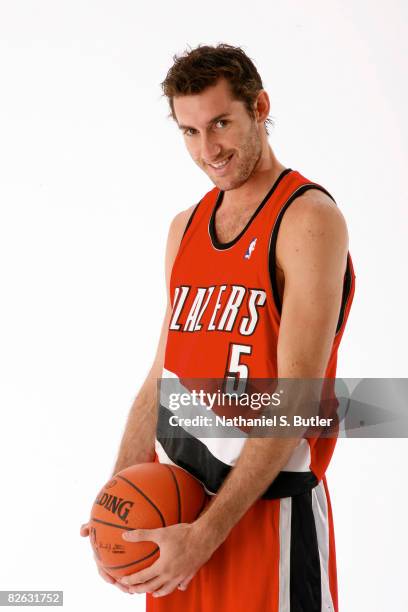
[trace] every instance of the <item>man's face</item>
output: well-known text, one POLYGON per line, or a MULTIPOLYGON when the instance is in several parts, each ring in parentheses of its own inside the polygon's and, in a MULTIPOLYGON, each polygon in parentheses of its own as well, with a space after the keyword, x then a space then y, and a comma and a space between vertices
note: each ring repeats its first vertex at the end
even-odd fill
POLYGON ((220 78, 215 86, 209 87, 199 94, 174 97, 174 112, 179 126, 183 133, 185 142, 190 155, 200 168, 204 170, 216 186, 225 191, 234 189, 245 183, 253 171, 261 155, 262 146, 260 132, 262 124, 258 124, 249 114, 243 102, 232 98, 229 85, 225 78, 220 78))

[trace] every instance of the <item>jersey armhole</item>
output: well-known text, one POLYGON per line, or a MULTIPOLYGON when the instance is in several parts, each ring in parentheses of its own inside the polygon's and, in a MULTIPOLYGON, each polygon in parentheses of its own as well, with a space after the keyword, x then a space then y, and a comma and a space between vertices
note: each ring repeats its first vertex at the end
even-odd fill
MULTIPOLYGON (((310 189, 316 189, 321 191, 330 197, 333 202, 335 201, 332 195, 325 189, 321 186, 316 184, 307 184, 296 189, 283 206, 279 213, 272 230, 269 248, 269 273, 274 303, 280 316, 282 309, 282 304, 279 296, 276 275, 276 246, 278 233, 283 216, 290 204, 298 197, 310 189)), ((348 252, 346 269, 344 277, 343 289, 340 312, 335 334, 339 332, 342 326, 346 307, 352 284, 352 278, 349 253, 348 252)))
POLYGON ((182 236, 180 241, 180 245, 183 240, 187 232, 187 231, 191 224, 195 214, 202 200, 200 200, 196 205, 191 213, 186 225, 182 236))

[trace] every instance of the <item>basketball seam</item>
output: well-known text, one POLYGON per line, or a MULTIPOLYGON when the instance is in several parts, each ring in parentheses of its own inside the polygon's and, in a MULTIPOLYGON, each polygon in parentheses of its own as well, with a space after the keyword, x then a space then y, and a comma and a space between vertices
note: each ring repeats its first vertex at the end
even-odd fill
POLYGON ((176 522, 180 523, 181 521, 181 513, 182 515, 181 508, 181 498, 179 486, 176 475, 175 474, 172 468, 168 465, 166 465, 171 474, 175 484, 178 503, 178 521, 176 522))
POLYGON ((96 522, 109 526, 121 529, 128 530, 137 529, 135 528, 129 527, 128 525, 124 526, 108 522, 109 521, 104 521, 104 520, 93 517, 92 516, 90 520, 96 522))
POLYGON ((102 565, 106 569, 123 569, 132 565, 134 565, 143 561, 144 561, 149 558, 155 554, 159 551, 159 547, 156 547, 153 551, 144 557, 135 561, 122 565, 118 565, 110 566, 102 565))
POLYGON ((142 490, 139 489, 136 485, 126 478, 122 476, 118 475, 117 474, 117 478, 119 478, 126 482, 132 487, 148 501, 157 512, 159 515, 163 526, 167 526, 163 515, 160 510, 154 503, 154 502, 147 497, 142 490))

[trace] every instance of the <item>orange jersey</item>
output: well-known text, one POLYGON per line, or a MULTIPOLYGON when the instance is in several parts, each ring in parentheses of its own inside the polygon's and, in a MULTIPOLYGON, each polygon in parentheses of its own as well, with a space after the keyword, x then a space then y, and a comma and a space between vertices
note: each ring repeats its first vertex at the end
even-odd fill
MULTIPOLYGON (((277 379, 277 350, 281 307, 275 279, 275 247, 281 219, 291 202, 311 187, 328 193, 320 186, 310 182, 297 172, 287 168, 280 176, 238 236, 229 243, 218 243, 214 226, 215 213, 222 200, 223 193, 217 187, 207 193, 193 212, 184 235, 173 266, 170 284, 173 312, 168 331, 163 377, 177 378, 181 385, 185 379, 211 378, 222 379, 227 376, 237 376, 244 372, 247 379, 277 379)), ((169 412, 168 406, 161 405, 156 450, 161 462, 173 462, 188 470, 203 482, 209 493, 216 493, 231 466, 235 464, 245 441, 243 437, 231 439, 210 438, 203 442, 191 435, 181 438, 167 437, 169 412)), ((310 438, 302 440, 285 467, 265 494, 265 498, 276 498, 303 493, 317 484, 325 473, 336 443, 336 438, 310 438)), ((354 271, 350 254, 348 254, 342 300, 335 337, 325 376, 330 379, 335 377, 338 347, 343 334, 354 293, 354 271)))
MULTIPOLYGON (((223 192, 215 187, 205 195, 193 211, 186 228, 173 266, 170 283, 172 311, 165 354, 163 378, 172 378, 182 386, 192 379, 222 379, 229 377, 255 379, 275 379, 278 375, 277 353, 281 308, 275 273, 275 248, 281 220, 289 205, 308 189, 318 189, 330 195, 324 188, 308 180, 296 171, 287 168, 278 178, 241 232, 229 243, 219 243, 215 230, 215 214, 222 201, 223 192)), ((147 596, 148 612, 250 612, 287 612, 295 610, 338 610, 334 535, 330 501, 325 474, 335 446, 336 438, 303 438, 286 465, 264 494, 232 529, 228 537, 196 575, 185 592, 177 591, 158 599, 147 596)), ((169 428, 170 408, 161 396, 156 443, 156 461, 178 464, 200 480, 210 495, 215 495, 237 460, 245 442, 245 437, 223 438, 199 436, 188 430, 181 436, 171 435, 169 428)), ((355 276, 351 257, 348 253, 341 305, 336 332, 325 376, 335 378, 338 349, 348 317, 355 289, 355 276)))

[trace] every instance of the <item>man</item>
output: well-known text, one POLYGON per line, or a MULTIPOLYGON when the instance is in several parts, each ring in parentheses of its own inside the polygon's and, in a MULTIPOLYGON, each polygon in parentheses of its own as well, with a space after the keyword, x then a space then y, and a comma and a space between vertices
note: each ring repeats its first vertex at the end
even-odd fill
MULTIPOLYGON (((325 474, 336 440, 328 438, 265 437, 229 440, 203 439, 193 434, 178 438, 166 435, 166 406, 160 406, 157 434, 156 381, 160 377, 180 380, 247 376, 253 378, 305 379, 334 378, 339 345, 353 300, 355 279, 344 218, 327 190, 279 163, 268 142, 269 99, 254 64, 241 49, 223 44, 214 47, 200 46, 176 58, 163 84, 173 117, 182 133, 189 153, 215 185, 198 204, 176 215, 170 227, 166 253, 168 302, 155 361, 131 409, 114 473, 132 464, 155 460, 178 464, 199 479, 213 498, 195 523, 174 525, 163 529, 130 531, 125 537, 133 541, 154 540, 160 547, 160 557, 152 566, 116 582, 100 569, 102 576, 127 592, 147 593, 147 611, 228 612, 265 612, 338 610, 333 520, 325 474)), ((88 535, 86 524, 80 533, 88 535)))

